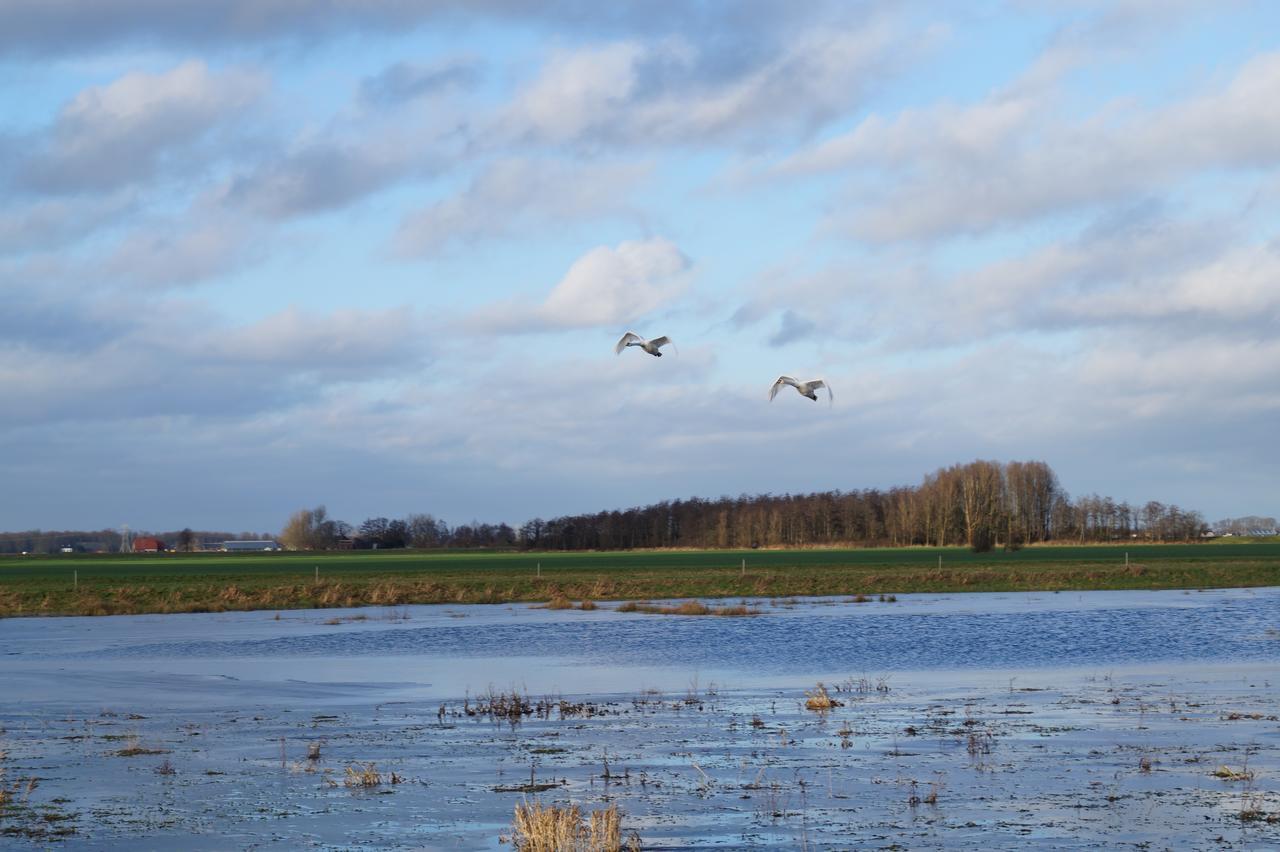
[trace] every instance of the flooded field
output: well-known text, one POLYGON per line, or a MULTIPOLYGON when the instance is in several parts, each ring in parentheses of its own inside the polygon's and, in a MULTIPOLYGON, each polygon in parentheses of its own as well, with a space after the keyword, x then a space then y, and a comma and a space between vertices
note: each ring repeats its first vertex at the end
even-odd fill
POLYGON ((753 617, 695 617, 505 606, 425 607, 0 621, 0 846, 18 848, 502 848, 519 802, 575 803, 588 810, 616 803, 644 848, 772 846, 778 848, 1276 848, 1280 833, 1280 588, 1199 592, 925 595, 879 600, 744 601, 762 611, 753 617))

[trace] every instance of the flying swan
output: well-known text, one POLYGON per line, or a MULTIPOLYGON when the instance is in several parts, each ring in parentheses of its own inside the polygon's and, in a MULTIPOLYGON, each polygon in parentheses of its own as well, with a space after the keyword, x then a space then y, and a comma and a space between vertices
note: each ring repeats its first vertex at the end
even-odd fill
POLYGON ((615 347, 615 353, 620 354, 626 347, 637 346, 653 356, 661 357, 660 347, 672 343, 667 336, 661 336, 648 341, 632 331, 628 331, 620 338, 615 347))
POLYGON ((822 379, 817 379, 801 382, 791 377, 783 375, 774 382, 770 389, 768 400, 772 401, 783 385, 789 385, 795 388, 803 396, 815 401, 817 400, 816 390, 822 388, 828 390, 829 406, 833 401, 833 395, 829 386, 822 379))

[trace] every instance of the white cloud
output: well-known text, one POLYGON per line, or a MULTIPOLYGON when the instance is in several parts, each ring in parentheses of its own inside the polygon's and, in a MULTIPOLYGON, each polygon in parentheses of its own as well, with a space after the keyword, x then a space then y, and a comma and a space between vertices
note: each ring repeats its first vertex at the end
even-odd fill
POLYGON ((422 362, 415 339, 420 337, 413 312, 404 308, 370 311, 348 308, 321 314, 293 306, 242 327, 201 334, 185 346, 191 353, 212 357, 221 362, 254 364, 337 377, 359 378, 372 368, 403 366, 406 370, 415 368, 422 362))
POLYGON ((491 331, 530 331, 627 325, 675 300, 687 290, 691 263, 671 241, 656 237, 641 241, 624 241, 615 248, 601 246, 591 250, 574 262, 565 275, 541 304, 529 305, 509 301, 490 306, 474 315, 469 322, 472 328, 491 331))
POLYGON ((109 189, 152 177, 168 163, 181 158, 214 129, 245 110, 265 93, 268 80, 259 73, 236 69, 214 74, 203 61, 189 60, 163 73, 132 72, 107 85, 83 90, 62 108, 48 132, 30 141, 35 151, 23 162, 16 178, 22 187, 45 192, 72 192, 109 189))
POLYGON ((678 36, 644 42, 631 40, 553 52, 538 76, 519 92, 499 125, 514 138, 556 145, 594 146, 612 143, 636 147, 670 144, 709 144, 727 139, 743 139, 766 147, 812 131, 856 105, 903 61, 893 51, 916 53, 921 46, 903 47, 886 21, 871 15, 854 26, 831 23, 787 35, 761 56, 727 69, 721 58, 696 42, 678 36))
POLYGON ((251 222, 204 209, 197 209, 173 220, 152 221, 137 225, 125 234, 112 251, 97 266, 94 275, 106 282, 153 289, 193 286, 238 269, 261 255, 265 249, 263 237, 251 222))
POLYGON ((1270 168, 1280 163, 1280 114, 1269 107, 1280 94, 1280 52, 1256 56, 1241 67, 1227 85, 1151 109, 1114 99, 1083 118, 1066 117, 1052 97, 1001 93, 968 107, 945 104, 908 110, 890 120, 873 114, 847 133, 791 156, 779 168, 781 175, 842 171, 862 178, 849 192, 848 213, 837 214, 833 226, 875 242, 977 233, 1160 189, 1208 170, 1270 168))
MULTIPOLYGON (((101 300, 86 309, 85 320, 100 310, 106 320, 126 314, 127 319, 108 326, 102 338, 74 348, 61 346, 44 335, 0 341, 0 395, 17 402, 0 413, 0 425, 73 420, 85 423, 157 416, 240 417, 266 411, 279 412, 326 395, 339 385, 359 387, 419 373, 429 358, 414 312, 403 308, 377 311, 346 309, 323 313, 293 307, 241 326, 196 305, 123 300, 111 307, 101 300)), ((78 322, 78 308, 69 308, 66 322, 78 322)))
POLYGON ((338 209, 417 174, 427 174, 435 170, 435 154, 397 134, 365 130, 362 138, 348 142, 335 139, 310 141, 246 172, 227 187, 225 196, 229 202, 242 204, 258 214, 271 218, 281 219, 338 209))
POLYGON ((12 203, 0 209, 0 255, 21 254, 57 247, 78 241, 90 233, 113 226, 126 218, 138 201, 128 192, 88 198, 46 198, 33 201, 12 203))
POLYGON ((513 158, 491 163, 463 192, 413 214, 402 223, 395 244, 403 255, 428 255, 452 245, 497 237, 513 232, 536 231, 570 222, 612 215, 625 215, 629 209, 627 195, 651 170, 642 164, 569 164, 562 161, 513 158))

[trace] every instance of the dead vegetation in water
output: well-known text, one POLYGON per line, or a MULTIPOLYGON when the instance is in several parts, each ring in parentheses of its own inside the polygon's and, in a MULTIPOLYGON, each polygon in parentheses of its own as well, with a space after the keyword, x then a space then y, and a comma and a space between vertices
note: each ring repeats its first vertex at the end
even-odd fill
POLYGON ((591 701, 571 701, 555 696, 545 696, 536 700, 514 688, 504 692, 490 686, 486 692, 473 698, 469 695, 465 697, 460 710, 450 711, 443 704, 436 715, 441 724, 451 711, 454 716, 474 717, 488 717, 515 725, 527 717, 545 720, 553 719, 588 718, 606 715, 610 712, 603 704, 591 701))
POLYGON ((919 783, 913 779, 909 781, 909 794, 906 803, 913 808, 921 804, 936 806, 938 801, 939 795, 946 785, 941 779, 936 779, 928 783, 927 789, 922 793, 919 783))
POLYGON ((378 770, 375 763, 370 762, 363 765, 355 764, 346 767, 343 786, 354 789, 370 789, 379 787, 385 784, 396 785, 404 782, 404 778, 394 771, 385 774, 378 770))
POLYGON ((593 600, 589 599, 584 599, 576 604, 567 597, 557 594, 544 604, 535 604, 530 607, 536 609, 561 610, 576 609, 584 611, 589 611, 596 610, 597 606, 593 600))
POLYGON ((491 788, 494 793, 507 793, 516 792, 528 794, 544 792, 561 787, 562 783, 553 779, 549 781, 538 781, 536 775, 537 763, 530 763, 530 769, 529 780, 518 784, 498 785, 491 788))
POLYGON ((142 745, 137 735, 128 735, 126 746, 113 753, 117 756, 126 757, 167 754, 170 750, 159 748, 150 748, 142 745))
MULTIPOLYGON (((571 804, 566 806, 546 805, 534 801, 520 804, 515 807, 512 844, 520 852, 620 852, 624 849, 620 813, 615 802, 606 808, 592 811, 585 819, 579 807, 571 804)), ((638 835, 633 832, 627 839, 625 849, 638 851, 641 847, 638 835)))
POLYGON ((889 684, 889 675, 880 676, 873 682, 865 676, 858 678, 850 677, 836 684, 834 688, 837 693, 845 693, 863 695, 869 695, 873 694, 886 695, 892 690, 889 684))
POLYGON ((806 698, 805 707, 810 710, 824 712, 843 705, 844 703, 832 697, 822 682, 818 682, 813 690, 805 691, 806 698))
POLYGON ((710 615, 730 617, 738 617, 759 615, 762 611, 758 608, 744 605, 709 606, 697 600, 689 600, 673 606, 663 606, 645 602, 628 601, 617 607, 617 612, 637 612, 653 614, 689 616, 703 616, 710 615))
POLYGON ((1247 764, 1236 770, 1224 764, 1218 767, 1212 774, 1213 777, 1228 781, 1252 781, 1254 777, 1254 773, 1247 768, 1247 764))

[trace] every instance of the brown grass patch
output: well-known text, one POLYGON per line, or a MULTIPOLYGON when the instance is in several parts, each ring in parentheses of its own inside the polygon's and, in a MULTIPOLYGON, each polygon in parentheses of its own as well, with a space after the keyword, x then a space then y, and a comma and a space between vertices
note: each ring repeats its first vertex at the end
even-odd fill
POLYGON ((672 606, 662 606, 644 602, 626 602, 617 608, 617 612, 639 612, 652 614, 692 616, 703 616, 710 615, 734 617, 750 616, 762 614, 760 609, 743 605, 735 605, 718 607, 708 606, 695 599, 672 606))
POLYGON ((805 705, 807 709, 823 712, 839 706, 843 706, 843 702, 836 699, 831 696, 822 682, 818 682, 814 689, 805 693, 807 699, 805 705))
MULTIPOLYGON (((543 805, 536 801, 515 806, 513 844, 519 852, 620 852, 623 848, 620 813, 615 802, 604 809, 592 811, 586 820, 577 805, 543 805)), ((639 836, 632 834, 627 843, 627 849, 640 850, 639 836)))
POLYGON ((362 788, 366 789, 380 786, 385 783, 394 784, 402 783, 404 779, 394 771, 385 775, 377 770, 376 764, 370 762, 363 766, 353 765, 346 767, 345 772, 344 786, 351 788, 362 788))

